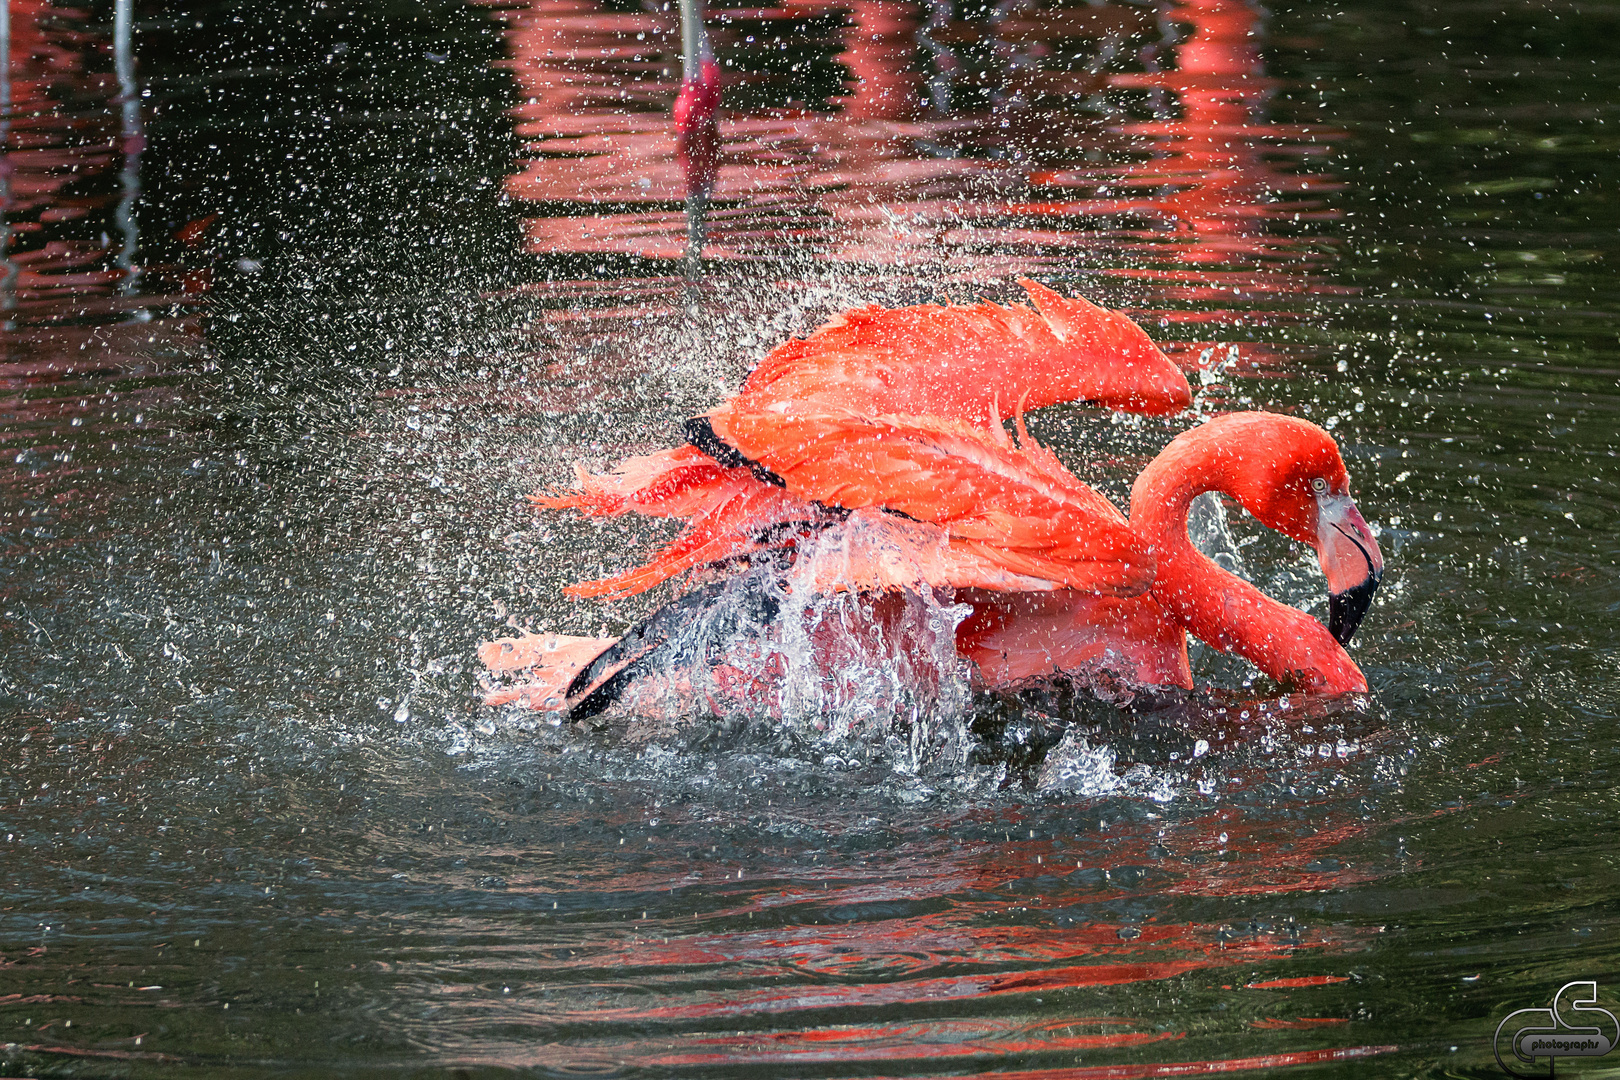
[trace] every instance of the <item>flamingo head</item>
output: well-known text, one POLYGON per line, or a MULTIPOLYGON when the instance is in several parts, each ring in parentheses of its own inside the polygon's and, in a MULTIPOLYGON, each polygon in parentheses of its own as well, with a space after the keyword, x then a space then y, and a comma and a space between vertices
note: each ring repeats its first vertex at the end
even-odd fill
POLYGON ((1329 588, 1329 630, 1341 645, 1347 645, 1368 609, 1383 572, 1383 558, 1371 530, 1351 497, 1348 474, 1336 443, 1326 431, 1308 421, 1266 413, 1248 413, 1220 417, 1201 428, 1218 437, 1226 489, 1261 523, 1315 548, 1329 588))

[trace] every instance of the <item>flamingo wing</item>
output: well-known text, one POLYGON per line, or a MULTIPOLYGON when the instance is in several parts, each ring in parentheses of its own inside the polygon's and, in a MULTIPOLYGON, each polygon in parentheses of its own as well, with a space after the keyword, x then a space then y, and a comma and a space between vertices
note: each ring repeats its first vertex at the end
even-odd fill
POLYGON ((651 555, 643 564, 607 578, 576 583, 565 588, 565 595, 573 598, 598 597, 618 598, 642 593, 694 567, 741 558, 783 546, 783 532, 797 526, 812 528, 827 515, 825 509, 773 486, 748 478, 731 480, 707 491, 710 502, 693 515, 681 535, 651 555))
POLYGON ((939 417, 828 415, 794 416, 735 413, 714 427, 714 435, 781 483, 787 495, 849 510, 877 507, 942 527, 960 554, 990 561, 1008 572, 1080 590, 1136 596, 1151 586, 1154 560, 1117 508, 1066 470, 1043 448, 1021 449, 983 429, 939 417))
POLYGON ((490 671, 497 673, 525 673, 526 680, 514 686, 490 690, 485 699, 488 705, 514 704, 541 711, 553 711, 565 708, 570 682, 585 668, 616 643, 617 639, 585 637, 551 634, 541 635, 526 632, 517 637, 502 638, 481 645, 478 650, 479 658, 490 671))
POLYGON ((576 509, 590 516, 617 516, 632 512, 650 516, 688 518, 714 503, 716 496, 747 476, 746 470, 726 468, 693 446, 683 446, 625 459, 606 474, 595 474, 577 464, 575 490, 535 494, 530 500, 543 509, 576 509))
POLYGON ((762 360, 737 394, 710 416, 731 411, 932 415, 960 420, 1007 419, 1026 402, 1030 408, 1078 400, 1125 411, 1167 415, 1188 407, 1192 397, 1185 376, 1130 318, 1078 298, 1070 299, 1032 281, 1020 279, 1033 304, 924 305, 894 309, 872 306, 848 311, 804 339, 784 342, 762 360))
POLYGON ((642 593, 693 567, 745 556, 780 543, 779 533, 785 524, 816 521, 824 512, 813 504, 755 479, 747 468, 726 467, 694 447, 684 446, 623 460, 608 474, 595 474, 577 466, 575 490, 536 494, 530 501, 545 509, 576 509, 590 516, 607 517, 631 514, 688 519, 687 527, 675 539, 651 555, 644 563, 612 576, 572 584, 563 591, 572 598, 597 597, 619 598, 642 593))

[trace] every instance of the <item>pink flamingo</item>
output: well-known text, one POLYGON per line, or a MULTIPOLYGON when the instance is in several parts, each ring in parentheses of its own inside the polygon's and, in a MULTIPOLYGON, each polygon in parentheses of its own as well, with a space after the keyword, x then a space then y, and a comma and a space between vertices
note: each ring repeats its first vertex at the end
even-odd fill
MULTIPOLYGON (((1128 319, 1025 283, 1039 308, 987 306, 864 309, 783 346, 764 360, 742 391, 687 427, 688 446, 624 461, 612 475, 581 474, 576 493, 539 497, 539 505, 610 516, 633 512, 688 520, 686 531, 640 567, 569 588, 571 596, 631 595, 703 566, 777 565, 803 557, 813 591, 945 590, 973 607, 956 634, 957 651, 974 662, 986 683, 1006 684, 1057 671, 1105 669, 1142 684, 1191 686, 1185 633, 1238 653, 1277 679, 1326 693, 1365 692, 1367 681, 1345 651, 1382 575, 1382 554, 1349 494, 1349 478, 1332 437, 1308 422, 1270 414, 1227 415, 1180 436, 1143 471, 1134 488, 1130 521, 1027 436, 1017 406, 1006 408, 992 386, 1041 402, 1089 398, 1142 413, 1172 411, 1188 401, 1184 378, 1128 319), (1331 590, 1327 627, 1219 569, 1190 544, 1186 513, 1193 497, 1218 490, 1235 498, 1261 522, 1315 548, 1331 590), (1014 446, 1000 424, 1010 412, 1020 421, 1014 446)), ((495 670, 531 669, 535 683, 497 698, 594 709, 612 696, 600 693, 712 595, 696 589, 617 642, 604 639, 507 639, 484 647, 484 661, 495 670)))
POLYGON ((684 176, 688 235, 686 254, 689 267, 694 268, 701 255, 705 237, 705 216, 718 174, 720 145, 718 126, 718 113, 721 97, 720 73, 705 26, 702 0, 679 0, 682 35, 683 79, 673 110, 677 147, 677 157, 684 176))

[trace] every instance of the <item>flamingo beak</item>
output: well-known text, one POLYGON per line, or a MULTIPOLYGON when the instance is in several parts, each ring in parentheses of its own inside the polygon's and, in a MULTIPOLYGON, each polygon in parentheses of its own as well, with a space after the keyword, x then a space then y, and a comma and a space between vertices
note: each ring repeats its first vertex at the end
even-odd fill
POLYGON ((1348 645, 1370 605, 1383 574, 1383 558, 1369 526, 1348 494, 1323 493, 1317 496, 1317 526, 1319 562, 1327 579, 1329 591, 1329 630, 1341 645, 1348 645))

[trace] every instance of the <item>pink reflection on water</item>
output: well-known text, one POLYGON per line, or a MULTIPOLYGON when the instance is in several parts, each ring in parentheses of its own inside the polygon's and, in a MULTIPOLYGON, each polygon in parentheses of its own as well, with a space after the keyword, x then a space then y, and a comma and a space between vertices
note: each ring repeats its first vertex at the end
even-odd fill
POLYGON ((751 1036, 703 1036, 683 1038, 667 1052, 646 1054, 638 1063, 645 1065, 714 1065, 743 1063, 800 1064, 922 1057, 966 1058, 1128 1047, 1181 1038, 1179 1033, 1107 1029, 1130 1026, 1115 1018, 1082 1018, 1062 1023, 1031 1024, 1001 1019, 920 1022, 795 1032, 774 1032, 751 1036))
MULTIPOLYGON (((499 964, 522 966, 526 983, 502 1001, 502 1024, 577 1032, 564 1042, 477 1048, 487 1061, 542 1061, 549 1067, 720 1065, 745 1067, 854 1063, 878 1070, 927 1057, 946 1057, 958 1068, 1024 1068, 1023 1076, 1146 1076, 1238 1072, 1388 1053, 1395 1047, 1359 1043, 1344 1011, 1356 955, 1374 945, 1380 930, 1335 923, 1230 926, 1177 917, 1185 897, 1197 908, 1212 897, 1294 895, 1341 889, 1385 877, 1389 867, 1314 868, 1325 857, 1365 838, 1366 824, 1353 815, 1326 811, 1313 832, 1294 819, 1262 820, 1237 807, 1214 806, 1164 829, 1131 823, 1095 834, 974 842, 907 843, 896 864, 871 868, 872 882, 838 882, 828 891, 797 879, 829 871, 808 867, 775 880, 736 882, 738 907, 687 918, 668 912, 631 924, 582 912, 558 928, 571 947, 518 956, 502 948, 499 964), (1083 1053, 1084 1070, 1032 1068, 1042 1055, 1083 1053), (1211 1055, 1211 1044, 1226 1048, 1234 1035, 1258 1052, 1239 1057, 1211 1055), (1102 879, 1069 877, 1077 856, 1089 866, 1112 868, 1102 879), (1189 1013, 1163 1010, 1165 996, 1189 1000, 1189 1013), (1106 915, 1120 905, 1139 912, 1133 922, 1106 915), (743 909, 776 923, 755 930, 743 909), (1123 872, 1153 865, 1157 874, 1134 877, 1123 872)), ((465 1019, 445 996, 426 1040, 452 1046, 465 1019)), ((470 957, 456 957, 457 980, 424 965, 421 978, 447 988, 464 984, 470 957)), ((613 883, 630 891, 662 892, 654 875, 639 873, 613 883)), ((717 882, 668 905, 712 900, 717 882)), ((995 827, 1017 836, 1023 820, 1015 814, 995 827)))
POLYGON ((1293 293, 1315 286, 1310 274, 1330 261, 1321 246, 1275 228, 1333 216, 1314 197, 1338 187, 1325 176, 1295 169, 1326 150, 1341 133, 1316 126, 1271 124, 1264 119, 1265 106, 1280 84, 1265 74, 1258 50, 1264 39, 1261 10, 1242 0, 1185 0, 1174 7, 1172 17, 1192 27, 1191 36, 1177 47, 1177 67, 1165 72, 1120 74, 1111 79, 1114 86, 1173 92, 1180 109, 1180 119, 1126 125, 1127 133, 1149 140, 1159 152, 1126 182, 1169 185, 1174 191, 1155 200, 1154 213, 1174 227, 1173 249, 1154 268, 1113 271, 1152 279, 1164 297, 1206 304, 1293 293), (1212 274, 1214 266, 1241 268, 1212 274))
MULTIPOLYGON (((1316 126, 1271 124, 1264 113, 1279 83, 1263 74, 1259 51, 1264 29, 1259 8, 1234 0, 1188 0, 1168 13, 1187 36, 1169 45, 1151 14, 1126 5, 1027 11, 1000 20, 941 22, 939 13, 902 0, 865 0, 841 8, 819 3, 748 14, 788 34, 805 13, 847 12, 835 53, 851 77, 831 114, 790 107, 724 112, 723 158, 707 255, 718 258, 778 257, 798 250, 842 262, 878 265, 954 263, 959 272, 998 273, 1080 263, 1135 279, 1166 300, 1207 303, 1293 294, 1321 286, 1312 275, 1332 259, 1329 245, 1299 233, 1304 224, 1329 215, 1317 198, 1335 185, 1303 167, 1339 134, 1316 126), (990 50, 991 67, 968 72, 949 53, 934 56, 935 82, 954 79, 958 91, 989 85, 991 108, 941 114, 931 110, 921 43, 990 50), (1144 94, 1155 119, 1137 118, 1144 94)), ((684 225, 668 110, 677 86, 676 27, 668 15, 607 13, 589 0, 534 0, 505 14, 512 67, 527 101, 518 111, 520 134, 532 140, 507 188, 513 196, 545 205, 527 224, 530 247, 537 252, 614 253, 673 258, 680 253, 684 225)), ((718 11, 719 51, 727 51, 727 12, 718 11)), ((730 71, 733 87, 758 76, 730 71)))
MULTIPOLYGON (((129 379, 114 387, 109 376, 157 375, 199 336, 195 318, 151 319, 152 298, 132 295, 137 239, 134 211, 144 139, 134 73, 133 6, 126 0, 116 2, 112 27, 91 20, 90 13, 37 0, 11 0, 6 40, 10 97, 0 121, 0 377, 0 497, 16 506, 34 499, 30 515, 8 515, 0 532, 10 538, 36 520, 55 524, 94 513, 94 504, 108 497, 108 481, 97 464, 128 459, 133 443, 149 444, 155 436, 144 419, 175 399, 176 390, 155 380, 129 379)), ((34 552, 84 541, 40 538, 38 533, 28 544, 34 552)))
POLYGON ((124 254, 126 221, 116 211, 123 192, 115 173, 144 147, 138 121, 114 106, 121 102, 120 71, 105 70, 104 54, 110 46, 123 65, 130 44, 121 37, 109 43, 102 31, 86 26, 86 16, 37 0, 16 0, 10 6, 8 49, 11 99, 3 125, 4 163, 0 170, 0 205, 6 232, 4 276, 0 280, 0 308, 27 314, 67 300, 100 294, 130 274, 117 260, 124 254), (105 217, 101 242, 79 238, 85 230, 59 231, 51 226, 105 217))

